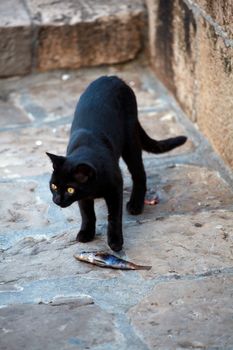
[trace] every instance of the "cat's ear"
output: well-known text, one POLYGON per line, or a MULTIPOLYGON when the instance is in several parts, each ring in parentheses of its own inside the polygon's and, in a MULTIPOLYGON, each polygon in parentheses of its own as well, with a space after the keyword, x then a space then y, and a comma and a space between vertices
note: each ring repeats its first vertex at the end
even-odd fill
POLYGON ((95 178, 96 174, 95 168, 90 165, 86 164, 81 164, 76 167, 74 176, 77 182, 81 184, 87 183, 90 180, 95 178))
POLYGON ((49 157, 52 162, 54 170, 55 170, 61 167, 64 163, 66 158, 65 157, 56 155, 46 152, 47 156, 49 157))

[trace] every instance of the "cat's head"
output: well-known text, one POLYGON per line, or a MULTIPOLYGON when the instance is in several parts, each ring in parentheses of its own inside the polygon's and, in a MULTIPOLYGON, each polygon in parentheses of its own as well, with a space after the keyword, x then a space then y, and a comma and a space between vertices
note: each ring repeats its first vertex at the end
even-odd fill
POLYGON ((91 198, 96 177, 96 170, 92 165, 85 162, 78 163, 68 157, 60 156, 49 153, 46 153, 52 162, 53 167, 53 171, 50 182, 50 189, 52 193, 54 203, 58 205, 63 208, 67 207, 77 200, 88 198, 91 198))

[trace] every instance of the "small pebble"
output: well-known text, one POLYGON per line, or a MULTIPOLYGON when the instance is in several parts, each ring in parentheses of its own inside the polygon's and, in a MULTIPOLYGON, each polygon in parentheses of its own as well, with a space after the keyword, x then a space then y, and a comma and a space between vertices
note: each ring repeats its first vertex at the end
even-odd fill
POLYGON ((41 140, 37 140, 35 143, 35 145, 40 146, 42 145, 42 141, 41 140))
POLYGON ((221 225, 217 225, 216 228, 219 229, 223 229, 223 226, 221 225))
POLYGON ((70 75, 68 74, 63 74, 61 78, 62 78, 63 81, 67 81, 70 77, 70 75))
POLYGON ((131 87, 135 86, 135 82, 134 81, 130 81, 129 84, 131 87))

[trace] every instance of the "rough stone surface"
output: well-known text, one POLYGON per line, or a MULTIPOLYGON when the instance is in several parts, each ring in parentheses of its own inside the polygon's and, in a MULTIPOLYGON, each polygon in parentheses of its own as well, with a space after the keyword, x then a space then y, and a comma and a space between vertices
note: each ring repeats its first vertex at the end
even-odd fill
POLYGON ((198 5, 199 6, 205 11, 207 15, 210 15, 212 19, 218 23, 228 34, 231 39, 233 38, 233 25, 232 21, 233 5, 232 1, 218 0, 219 1, 205 0, 194 0, 193 3, 198 5))
POLYGON ((4 0, 0 2, 0 72, 0 76, 22 75, 31 72, 32 49, 31 36, 32 36, 31 21, 25 8, 21 2, 12 0, 6 1, 4 0))
MULTIPOLYGON (((159 113, 158 111, 154 112, 154 111, 149 112, 141 113, 139 117, 141 123, 146 131, 152 138, 157 139, 165 139, 169 137, 174 137, 177 135, 181 135, 185 134, 185 130, 183 126, 177 123, 177 114, 173 111, 167 110, 163 110, 159 113)), ((189 139, 184 146, 173 150, 168 154, 180 154, 186 152, 192 152, 195 147, 194 140, 189 139)), ((152 155, 145 152, 145 158, 152 155)))
POLYGON ((3 122, 0 130, 0 348, 5 350, 32 349, 81 349, 106 350, 191 349, 195 348, 214 349, 232 349, 232 313, 233 233, 232 226, 233 178, 203 137, 184 116, 172 98, 152 76, 151 72, 136 63, 124 66, 89 69, 72 72, 38 74, 23 78, 5 79, 0 82, 0 94, 3 104, 0 109, 0 118, 3 122), (137 96, 141 123, 151 136, 160 139, 181 134, 187 135, 189 139, 187 144, 169 153, 158 156, 143 154, 147 178, 148 195, 158 199, 158 204, 152 206, 146 205, 142 215, 135 217, 126 212, 125 205, 130 196, 131 184, 130 175, 124 163, 120 163, 124 179, 124 211, 123 215, 124 247, 119 256, 139 264, 152 265, 151 271, 127 271, 106 269, 77 261, 73 255, 84 250, 98 250, 112 253, 107 244, 106 230, 107 212, 105 203, 101 199, 96 201, 97 231, 95 239, 87 244, 76 243, 75 239, 80 226, 80 215, 76 204, 64 210, 53 204, 48 186, 51 170, 51 164, 44 151, 64 154, 69 134, 70 124, 77 99, 90 81, 103 74, 117 74, 132 86, 137 96))
POLYGON ((36 59, 36 65, 39 70, 44 71, 51 69, 64 68, 77 68, 85 66, 93 66, 123 62, 134 58, 142 47, 142 35, 143 27, 146 25, 143 4, 141 0, 134 1, 128 0, 121 4, 114 1, 76 1, 70 0, 65 2, 61 1, 56 2, 56 8, 53 0, 27 0, 27 4, 32 17, 38 28, 37 36, 36 59))
POLYGON ((134 59, 144 47, 144 37, 147 25, 146 18, 146 11, 143 0, 128 0, 121 3, 115 1, 75 0, 59 1, 47 0, 26 0, 22 1, 2 0, 0 6, 0 76, 11 76, 27 74, 35 70, 45 71, 53 69, 65 68, 69 69, 94 66, 124 62, 134 59))
POLYGON ((6 128, 10 125, 14 125, 14 123, 20 124, 19 123, 25 124, 29 122, 30 121, 27 115, 16 106, 10 102, 8 101, 4 101, 4 97, 0 98, 0 127, 6 127, 6 128))
POLYGON ((231 349, 233 340, 232 330, 233 324, 232 316, 233 312, 232 304, 230 301, 233 290, 232 285, 232 276, 228 278, 222 277, 213 277, 196 280, 176 281, 169 284, 163 282, 157 285, 151 294, 142 301, 141 303, 130 310, 129 315, 133 326, 138 330, 143 341, 147 344, 149 349, 231 349))
POLYGON ((172 64, 174 75, 173 80, 174 78, 175 93, 182 106, 184 105, 188 115, 190 116, 192 121, 195 121, 196 116, 195 109, 195 101, 193 97, 196 93, 196 83, 195 78, 196 62, 197 28, 195 16, 185 3, 181 1, 176 1, 174 6, 173 34, 173 49, 170 50, 173 51, 172 64))
POLYGON ((80 306, 78 299, 70 303, 69 298, 66 303, 45 305, 17 305, 1 309, 1 317, 0 326, 2 331, 1 338, 1 350, 12 349, 33 349, 37 350, 41 349, 41 345, 46 338, 46 349, 73 349, 75 347, 79 349, 87 349, 106 346, 109 343, 118 343, 117 334, 114 328, 114 322, 113 317, 94 305, 80 306))
POLYGON ((159 77, 173 93, 191 120, 197 123, 208 138, 216 150, 231 167, 233 166, 232 147, 233 126, 231 113, 232 109, 232 103, 231 92, 233 88, 232 69, 232 54, 233 50, 232 37, 232 1, 182 0, 171 0, 163 1, 147 0, 147 4, 149 20, 149 48, 151 65, 159 77))
POLYGON ((233 168, 233 156, 232 152, 233 146, 233 119, 232 117, 233 103, 231 96, 231 92, 233 88, 233 47, 227 48, 222 38, 216 35, 211 26, 202 20, 200 23, 200 36, 199 59, 197 63, 197 78, 199 87, 199 91, 196 104, 197 108, 197 121, 201 129, 210 140, 217 151, 221 154, 225 161, 233 168))
POLYGON ((182 106, 184 105, 189 116, 195 120, 193 96, 195 92, 195 62, 196 30, 197 30, 194 16, 192 12, 183 1, 178 0, 174 1, 170 0, 166 2, 162 1, 147 0, 149 23, 149 34, 150 62, 157 75, 176 96, 179 100, 182 106))

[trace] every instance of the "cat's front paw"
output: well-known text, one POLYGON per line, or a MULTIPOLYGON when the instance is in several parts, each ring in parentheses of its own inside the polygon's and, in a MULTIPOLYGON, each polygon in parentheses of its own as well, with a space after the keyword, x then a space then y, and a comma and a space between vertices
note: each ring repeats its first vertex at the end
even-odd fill
POLYGON ((116 242, 113 242, 109 243, 109 247, 112 248, 110 249, 116 252, 118 252, 122 250, 122 246, 124 246, 120 243, 116 242))
POLYGON ((89 242, 93 240, 95 236, 95 231, 81 230, 80 230, 76 238, 77 241, 83 243, 89 242))
POLYGON ((121 238, 110 239, 112 238, 108 239, 108 244, 111 249, 112 250, 116 252, 120 252, 118 251, 122 250, 123 244, 123 237, 119 237, 121 238))
POLYGON ((130 201, 129 201, 126 206, 128 212, 132 215, 138 215, 142 213, 144 208, 144 203, 134 203, 130 201))

